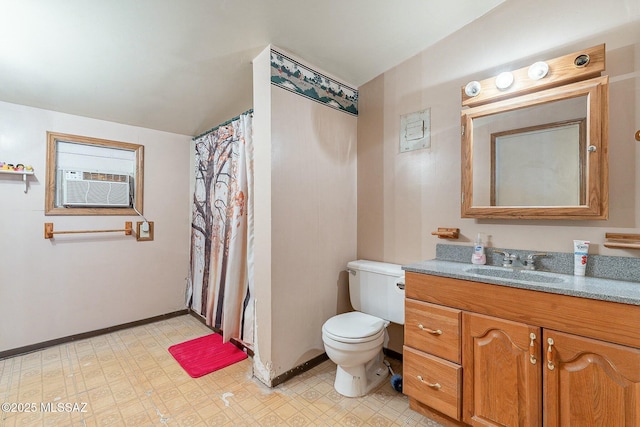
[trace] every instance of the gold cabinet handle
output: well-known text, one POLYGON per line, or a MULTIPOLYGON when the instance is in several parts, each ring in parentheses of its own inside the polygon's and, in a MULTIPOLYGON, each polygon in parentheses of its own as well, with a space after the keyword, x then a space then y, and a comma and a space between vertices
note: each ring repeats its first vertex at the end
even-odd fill
POLYGON ((548 338, 547 343, 548 341, 547 358, 547 366, 549 370, 554 370, 555 366, 553 362, 553 349, 554 341, 552 338, 548 338))
POLYGON ((438 390, 442 387, 441 386, 439 383, 431 383, 427 381, 424 380, 422 376, 418 375, 417 378, 419 381, 427 385, 429 387, 438 390))
POLYGON ((435 330, 424 327, 422 324, 418 324, 418 328, 430 334, 435 335, 442 335, 443 331, 439 329, 435 330))
POLYGON ((535 356, 535 346, 536 334, 534 333, 530 333, 530 340, 529 350, 530 362, 533 366, 534 365, 538 362, 535 356))

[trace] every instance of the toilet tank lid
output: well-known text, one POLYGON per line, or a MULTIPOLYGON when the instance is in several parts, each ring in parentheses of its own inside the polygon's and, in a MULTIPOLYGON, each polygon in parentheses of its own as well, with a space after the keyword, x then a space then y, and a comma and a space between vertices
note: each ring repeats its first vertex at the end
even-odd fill
POLYGON ((366 260, 355 260, 357 261, 352 261, 347 264, 347 268, 359 271, 367 271, 396 277, 400 277, 404 276, 404 272, 401 265, 383 262, 374 261, 366 260))

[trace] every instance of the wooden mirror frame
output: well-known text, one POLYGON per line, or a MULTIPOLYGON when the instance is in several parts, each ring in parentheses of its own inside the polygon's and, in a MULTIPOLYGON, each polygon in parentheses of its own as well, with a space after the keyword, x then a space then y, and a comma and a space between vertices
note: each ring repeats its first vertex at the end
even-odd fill
POLYGON ((143 212, 144 166, 144 146, 142 145, 75 135, 47 132, 46 184, 45 189, 45 215, 138 215, 135 210, 141 213, 143 212), (117 207, 74 207, 68 208, 55 206, 56 199, 57 149, 58 142, 63 142, 97 146, 113 149, 135 152, 135 208, 117 207))
POLYGON ((462 139, 462 193, 461 214, 462 218, 534 219, 577 219, 588 220, 608 218, 608 75, 519 96, 466 109, 461 111, 462 139), (543 207, 539 206, 528 207, 514 206, 473 206, 473 119, 542 104, 587 95, 588 109, 587 125, 588 139, 587 145, 595 147, 587 152, 587 184, 585 205, 575 206, 543 207))

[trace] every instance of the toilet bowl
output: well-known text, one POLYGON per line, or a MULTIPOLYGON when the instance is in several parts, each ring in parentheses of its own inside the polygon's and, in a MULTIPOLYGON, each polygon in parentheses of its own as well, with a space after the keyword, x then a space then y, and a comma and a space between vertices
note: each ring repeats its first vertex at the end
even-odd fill
POLYGON ((323 325, 322 334, 325 350, 328 356, 337 366, 334 388, 341 394, 348 397, 358 397, 366 394, 378 385, 387 377, 388 371, 383 362, 382 352, 386 329, 389 322, 368 314, 357 312, 349 312, 331 318, 323 325))
POLYGON ((391 321, 404 324, 404 275, 399 265, 360 260, 348 263, 350 299, 353 307, 360 310, 334 316, 326 321, 322 328, 322 338, 327 356, 337 365, 334 386, 337 392, 348 397, 357 397, 365 395, 378 386, 388 376, 388 369, 383 362, 383 348, 387 327, 391 321))

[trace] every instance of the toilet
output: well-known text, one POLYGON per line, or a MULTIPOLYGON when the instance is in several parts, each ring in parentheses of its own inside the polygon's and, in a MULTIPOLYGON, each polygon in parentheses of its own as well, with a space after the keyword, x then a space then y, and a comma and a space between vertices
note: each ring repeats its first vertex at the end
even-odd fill
POLYGON ((390 322, 404 324, 404 273, 400 265, 364 260, 357 260, 348 263, 350 301, 355 311, 337 315, 327 320, 322 327, 322 336, 326 353, 337 366, 336 376, 334 386, 337 392, 348 397, 357 397, 365 395, 378 386, 388 376, 388 367, 384 365, 382 351, 386 335, 386 328, 390 322))

